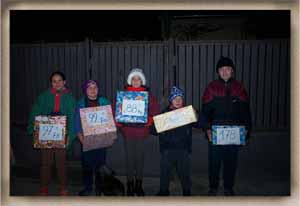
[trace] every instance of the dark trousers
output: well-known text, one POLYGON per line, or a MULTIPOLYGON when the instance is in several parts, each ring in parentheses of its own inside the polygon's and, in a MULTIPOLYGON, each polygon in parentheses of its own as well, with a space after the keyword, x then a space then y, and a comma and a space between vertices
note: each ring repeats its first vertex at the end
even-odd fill
POLYGON ((125 148, 126 161, 127 181, 133 181, 135 176, 137 180, 142 180, 143 178, 144 161, 145 145, 145 141, 143 138, 137 139, 124 138, 125 148))
POLYGON ((106 150, 104 149, 96 149, 90 151, 82 152, 82 162, 83 182, 86 189, 92 190, 93 188, 94 177, 99 168, 105 164, 106 156, 106 150))
POLYGON ((187 151, 183 150, 166 150, 161 153, 160 166, 160 191, 169 191, 170 177, 172 170, 173 166, 175 165, 181 183, 182 189, 182 190, 186 192, 191 190, 191 186, 190 167, 190 155, 187 151))
POLYGON ((52 173, 51 175, 53 162, 55 161, 56 168, 57 174, 58 177, 60 182, 60 185, 63 189, 66 185, 66 165, 65 167, 66 161, 66 149, 41 149, 41 166, 40 171, 41 187, 48 187, 49 184, 51 179, 52 173))
POLYGON ((235 177, 236 170, 237 168, 238 152, 239 146, 233 145, 211 145, 210 143, 209 148, 209 187, 212 189, 217 189, 219 185, 219 175, 222 163, 223 165, 223 173, 224 189, 233 189, 235 177))

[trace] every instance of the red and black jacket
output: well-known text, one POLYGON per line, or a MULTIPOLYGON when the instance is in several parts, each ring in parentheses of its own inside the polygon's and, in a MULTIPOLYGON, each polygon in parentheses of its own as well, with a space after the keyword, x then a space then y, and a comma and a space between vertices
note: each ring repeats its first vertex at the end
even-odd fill
POLYGON ((238 81, 232 78, 226 82, 220 78, 219 79, 212 81, 206 88, 202 98, 203 105, 202 106, 202 114, 206 120, 202 127, 206 130, 211 128, 211 125, 242 125, 246 126, 247 131, 251 129, 251 117, 249 103, 249 98, 247 93, 243 85, 238 81))

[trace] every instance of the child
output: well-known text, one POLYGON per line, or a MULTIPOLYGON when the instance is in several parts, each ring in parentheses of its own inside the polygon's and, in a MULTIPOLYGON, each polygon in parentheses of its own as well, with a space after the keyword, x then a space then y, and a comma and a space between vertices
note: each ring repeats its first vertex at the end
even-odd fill
POLYGON ((117 126, 120 127, 122 135, 124 136, 125 149, 126 155, 127 184, 127 195, 132 196, 136 194, 138 196, 144 196, 144 192, 142 186, 143 175, 144 159, 144 140, 149 136, 150 128, 153 123, 153 116, 159 113, 159 106, 157 101, 155 97, 150 93, 148 88, 145 87, 146 83, 146 79, 144 74, 142 70, 137 68, 133 68, 128 76, 127 81, 128 85, 125 87, 126 91, 148 91, 149 95, 148 116, 148 122, 145 124, 125 124, 117 123, 117 126))
MULTIPOLYGON (((110 104, 109 100, 103 97, 99 96, 99 85, 97 81, 92 80, 88 80, 83 83, 82 88, 84 95, 79 101, 76 108, 75 115, 75 132, 81 144, 83 144, 84 137, 81 123, 80 114, 80 110, 81 108, 101 106, 109 105, 110 104)), ((82 160, 83 176, 84 188, 79 193, 80 196, 87 196, 92 195, 93 191, 93 180, 95 175, 99 168, 105 164, 106 158, 106 152, 105 148, 100 148, 93 150, 82 152, 82 160)), ((101 188, 96 188, 95 187, 96 191, 101 191, 101 188)), ((94 180, 99 182, 101 180, 94 180)))
MULTIPOLYGON (((51 88, 42 93, 38 98, 33 107, 29 119, 28 132, 32 137, 34 130, 34 126, 35 116, 42 115, 67 115, 67 126, 68 142, 67 146, 71 145, 74 136, 72 131, 74 107, 75 107, 75 101, 69 90, 65 87, 66 81, 65 75, 61 71, 57 71, 51 74, 50 79, 51 88)), ((65 166, 66 158, 66 149, 41 149, 41 157, 40 180, 40 188, 39 195, 48 195, 48 186, 51 179, 52 164, 55 156, 55 161, 57 172, 58 177, 60 181, 60 195, 67 195, 66 184, 66 170, 65 166)))
MULTIPOLYGON (((192 144, 192 126, 191 124, 180 127, 164 132, 159 135, 160 149, 161 156, 160 163, 160 190, 157 196, 167 196, 170 194, 169 192, 170 174, 171 176, 172 167, 175 163, 181 183, 183 194, 185 196, 190 196, 191 194, 190 161, 190 159, 192 144)), ((182 90, 174 86, 171 90, 171 95, 170 93, 169 100, 170 104, 162 113, 168 112, 174 110, 184 107, 184 94, 182 90)))

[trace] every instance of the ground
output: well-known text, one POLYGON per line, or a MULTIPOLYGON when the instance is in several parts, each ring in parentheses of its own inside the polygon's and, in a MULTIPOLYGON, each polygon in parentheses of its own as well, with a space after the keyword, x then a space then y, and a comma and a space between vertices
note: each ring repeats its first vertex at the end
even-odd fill
MULTIPOLYGON (((260 196, 272 196, 277 195, 281 196, 290 194, 290 137, 287 131, 257 131, 252 134, 252 138, 248 145, 242 148, 239 153, 239 166, 236 178, 235 191, 237 195, 247 196, 251 195, 260 196)), ((199 130, 195 130, 193 137, 192 170, 192 195, 206 195, 208 188, 207 157, 207 141, 199 130)), ((20 196, 37 195, 39 187, 39 173, 36 165, 27 161, 16 158, 17 160, 15 165, 11 167, 11 195, 20 196)), ((146 195, 149 196, 155 195, 159 189, 159 150, 157 137, 151 136, 146 142, 147 153, 145 159, 145 176, 143 184, 146 195)), ((117 177, 126 185, 123 141, 120 135, 118 140, 112 148, 108 150, 107 162, 110 167, 115 170, 117 177)), ((78 153, 73 153, 73 158, 68 163, 68 185, 69 195, 76 195, 82 189, 81 176, 81 168, 78 153)), ((170 186, 170 191, 171 195, 181 195, 181 190, 179 181, 177 176, 174 176, 170 186)), ((51 196, 57 194, 57 179, 54 174, 54 179, 49 188, 51 196)), ((222 195, 221 187, 218 195, 222 195)))

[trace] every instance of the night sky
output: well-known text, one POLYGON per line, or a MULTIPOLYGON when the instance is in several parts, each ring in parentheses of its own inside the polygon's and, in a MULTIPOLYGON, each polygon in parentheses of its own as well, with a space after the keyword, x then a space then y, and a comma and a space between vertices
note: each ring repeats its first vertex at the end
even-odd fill
POLYGON ((255 32, 259 38, 289 38, 290 32, 290 11, 162 11, 103 11, 53 11, 16 10, 10 12, 11 33, 11 43, 18 43, 49 42, 75 42, 82 41, 87 38, 100 42, 104 41, 143 40, 162 40, 162 22, 167 15, 171 22, 176 19, 195 18, 199 18, 206 19, 211 17, 218 18, 234 17, 247 19, 247 23, 246 27, 249 32, 255 32))

